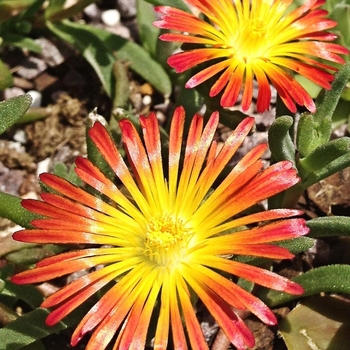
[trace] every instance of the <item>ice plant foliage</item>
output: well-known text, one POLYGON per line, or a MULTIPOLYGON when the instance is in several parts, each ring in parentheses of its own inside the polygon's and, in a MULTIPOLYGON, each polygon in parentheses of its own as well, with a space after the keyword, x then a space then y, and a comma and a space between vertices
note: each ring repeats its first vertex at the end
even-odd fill
POLYGON ((273 325, 277 322, 274 314, 263 302, 237 285, 228 276, 241 277, 263 286, 294 294, 302 294, 303 290, 301 286, 268 270, 236 261, 231 257, 245 255, 287 260, 293 256, 289 251, 272 243, 305 235, 308 231, 302 218, 291 218, 301 213, 297 210, 281 209, 242 215, 245 209, 296 184, 299 180, 290 162, 283 161, 264 169, 261 157, 267 146, 263 144, 257 146, 245 155, 220 184, 211 190, 219 175, 242 143, 254 124, 253 117, 244 119, 219 150, 213 138, 219 119, 218 113, 213 113, 205 127, 201 116, 194 115, 188 135, 184 136, 184 110, 180 107, 175 110, 171 126, 169 142, 168 165, 163 165, 159 128, 156 116, 140 117, 143 134, 141 138, 132 123, 126 120, 119 122, 131 172, 105 128, 97 121, 88 133, 124 188, 119 188, 86 158, 79 157, 76 161, 76 171, 79 177, 102 195, 97 196, 53 174, 41 174, 40 180, 55 191, 42 194, 42 201, 25 199, 22 206, 44 217, 31 222, 35 228, 18 231, 13 237, 19 241, 40 243, 77 244, 84 246, 40 261, 35 268, 15 275, 13 281, 20 284, 41 282, 86 269, 86 274, 51 295, 43 302, 42 307, 53 308, 47 319, 48 326, 55 324, 89 298, 108 284, 109 289, 82 319, 72 337, 71 344, 75 346, 85 334, 93 331, 86 349, 104 349, 113 340, 115 349, 144 349, 152 314, 157 317, 155 334, 148 335, 153 339, 155 349, 166 349, 171 332, 174 349, 187 349, 188 341, 193 349, 208 349, 191 301, 194 295, 201 299, 233 344, 239 349, 254 345, 254 337, 234 310, 249 310, 267 324, 273 325))
POLYGON ((324 88, 329 89, 334 76, 328 72, 336 69, 315 59, 320 58, 332 62, 341 63, 345 61, 338 55, 347 53, 348 49, 330 42, 337 37, 326 31, 335 26, 336 22, 326 18, 327 11, 320 8, 326 0, 308 0, 300 7, 290 11, 289 7, 294 0, 187 0, 188 3, 196 7, 209 19, 209 23, 193 15, 172 7, 161 6, 156 9, 163 17, 154 24, 161 28, 173 30, 181 33, 167 33, 160 36, 162 40, 192 44, 192 48, 183 49, 186 51, 175 54, 168 59, 168 63, 180 73, 205 62, 203 69, 189 79, 186 84, 186 88, 192 88, 215 76, 218 78, 210 89, 210 97, 215 96, 222 92, 221 103, 223 107, 233 107, 242 91, 242 110, 247 111, 252 101, 253 89, 253 79, 257 79, 258 87, 257 109, 261 113, 269 108, 271 97, 270 83, 276 88, 277 92, 290 111, 296 112, 296 104, 306 107, 310 112, 315 112, 315 104, 304 88, 293 77, 293 71, 307 78, 324 88))

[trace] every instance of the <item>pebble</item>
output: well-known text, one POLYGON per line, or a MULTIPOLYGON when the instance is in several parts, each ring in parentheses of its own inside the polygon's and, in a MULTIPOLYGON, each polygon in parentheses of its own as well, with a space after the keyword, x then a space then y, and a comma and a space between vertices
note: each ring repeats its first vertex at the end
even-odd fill
POLYGON ((93 3, 84 8, 84 12, 91 20, 95 22, 99 22, 101 17, 101 11, 95 3, 93 3))
POLYGON ((59 49, 56 44, 47 39, 42 37, 35 40, 37 44, 41 45, 42 51, 41 56, 50 67, 55 67, 61 64, 65 61, 65 58, 63 54, 62 55, 62 50, 59 49))
POLYGON ((45 159, 39 162, 38 161, 36 175, 39 176, 41 174, 49 171, 49 167, 51 162, 51 158, 49 157, 45 159))
POLYGON ((116 5, 121 14, 122 18, 132 18, 136 16, 136 0, 117 0, 117 4, 116 5))
POLYGON ((11 87, 13 88, 8 88, 4 90, 4 92, 3 96, 5 100, 11 98, 20 96, 25 94, 24 90, 18 87, 11 87))
POLYGON ((47 69, 47 65, 44 60, 33 56, 29 56, 31 57, 28 57, 24 60, 23 61, 19 67, 16 72, 19 76, 25 79, 30 80, 34 79, 37 77, 47 69))
POLYGON ((152 101, 152 99, 150 95, 145 95, 142 99, 142 103, 146 106, 150 105, 152 101))
POLYGON ((20 129, 16 130, 16 131, 13 137, 13 138, 15 141, 20 143, 21 144, 26 144, 27 140, 25 131, 21 129, 20 129))
POLYGON ((112 27, 118 24, 120 21, 121 16, 119 12, 115 9, 112 9, 102 12, 101 18, 103 23, 108 26, 111 27, 112 27))
POLYGON ((31 90, 27 92, 32 98, 33 99, 32 102, 31 107, 36 108, 37 108, 41 107, 42 101, 42 94, 39 92, 35 90, 31 90))

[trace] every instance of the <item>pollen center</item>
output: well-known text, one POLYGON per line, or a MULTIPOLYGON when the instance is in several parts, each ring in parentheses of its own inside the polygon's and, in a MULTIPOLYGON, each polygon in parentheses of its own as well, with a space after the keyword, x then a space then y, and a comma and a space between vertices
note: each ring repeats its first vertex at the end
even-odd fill
POLYGON ((152 261, 158 265, 171 268, 178 264, 182 260, 186 253, 189 240, 192 235, 190 228, 185 224, 184 220, 172 216, 168 214, 164 214, 153 217, 149 222, 145 242, 145 252, 151 262, 152 261))
POLYGON ((244 23, 241 28, 237 31, 232 39, 231 47, 233 51, 234 56, 239 57, 245 62, 243 63, 248 63, 257 58, 262 58, 268 48, 268 42, 267 38, 268 36, 268 32, 265 23, 261 19, 252 18, 244 23))

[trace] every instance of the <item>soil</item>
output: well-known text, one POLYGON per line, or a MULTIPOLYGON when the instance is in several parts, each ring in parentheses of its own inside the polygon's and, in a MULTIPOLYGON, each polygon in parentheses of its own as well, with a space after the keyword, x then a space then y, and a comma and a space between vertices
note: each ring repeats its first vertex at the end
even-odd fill
MULTIPOLYGON (((26 198, 37 198, 41 190, 37 180, 38 174, 44 171, 52 171, 58 163, 62 163, 70 167, 77 155, 86 155, 85 132, 85 121, 88 114, 97 106, 99 114, 108 119, 112 112, 112 103, 104 91, 95 72, 79 53, 71 47, 52 37, 42 37, 37 40, 45 47, 43 54, 39 55, 12 48, 1 51, 1 58, 10 66, 14 76, 14 86, 2 92, 1 99, 17 96, 32 90, 40 93, 42 98, 39 109, 46 115, 43 119, 31 123, 16 125, 0 136, 0 187, 3 192, 26 198)), ((299 206, 304 209, 307 218, 329 215, 350 215, 350 172, 349 167, 311 187, 300 200, 299 206)), ((317 266, 333 263, 350 263, 348 239, 319 239, 314 248, 295 258, 292 262, 276 264, 277 269, 284 275, 293 275, 317 266)), ((153 109, 158 111, 160 119, 165 122, 171 105, 156 107, 165 100, 155 92, 153 88, 139 77, 129 72, 132 95, 131 99, 134 112, 143 114, 153 109), (151 97, 151 103, 146 106, 142 104, 142 98, 147 95, 151 97)), ((117 30, 130 36, 130 40, 137 40, 137 33, 133 32, 135 25, 135 11, 134 2, 100 1, 93 10, 85 11, 81 18, 102 27, 106 27, 101 18, 101 13, 106 10, 115 8, 116 3, 122 17, 117 30)), ((281 350, 286 348, 282 340, 278 338, 276 328, 266 326, 249 313, 243 317, 256 336, 255 350, 281 350)), ((219 331, 218 327, 200 303, 197 307, 203 330, 209 343, 214 350, 223 350, 231 347, 219 331)), ((274 104, 268 114, 260 115, 250 111, 256 118, 257 132, 248 138, 238 154, 242 155, 255 144, 267 141, 267 131, 274 118, 274 104)), ((43 343, 47 349, 54 350, 72 349, 68 343, 73 329, 69 329, 57 335, 52 335, 44 339, 43 343)), ((16 228, 9 220, 0 219, 1 234, 0 241, 7 239, 16 228)), ((220 126, 217 136, 218 141, 223 143, 230 130, 226 127, 220 126)), ((284 317, 294 305, 287 305, 275 311, 280 318, 284 317)), ((75 349, 84 349, 86 344, 85 338, 75 349)), ((266 153, 265 160, 268 165, 270 154, 266 153)))

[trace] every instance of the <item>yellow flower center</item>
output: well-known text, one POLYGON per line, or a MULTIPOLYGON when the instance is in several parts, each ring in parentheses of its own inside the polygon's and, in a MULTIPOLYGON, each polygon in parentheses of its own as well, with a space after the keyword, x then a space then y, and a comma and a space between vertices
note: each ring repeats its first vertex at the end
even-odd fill
POLYGON ((162 214, 154 217, 149 221, 145 242, 145 253, 150 261, 160 266, 171 268, 178 265, 186 255, 188 244, 193 232, 182 219, 176 218, 168 214, 162 214))
POLYGON ((230 41, 230 45, 233 57, 240 58, 246 63, 249 63, 253 60, 257 58, 262 58, 268 48, 268 41, 267 39, 268 35, 268 31, 265 23, 261 20, 256 18, 252 18, 244 23, 244 25, 231 36, 230 41))

